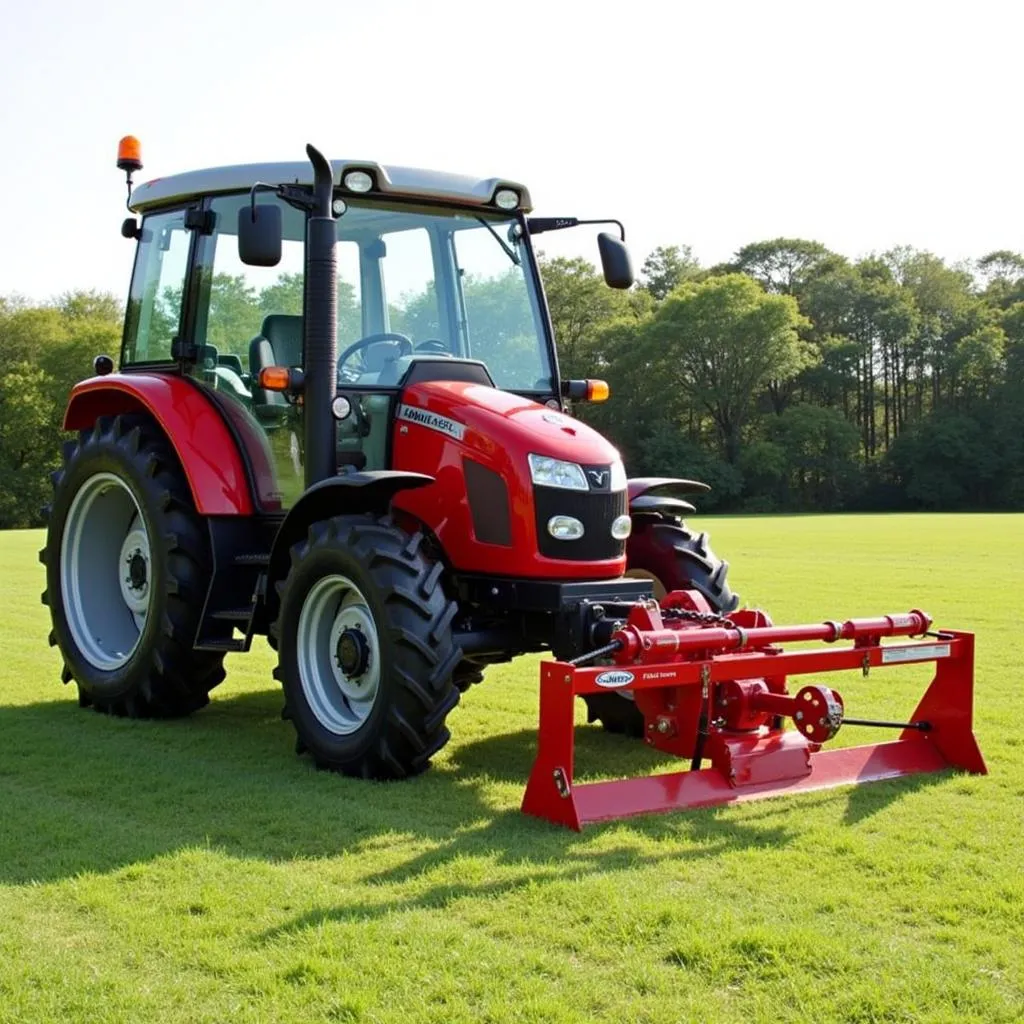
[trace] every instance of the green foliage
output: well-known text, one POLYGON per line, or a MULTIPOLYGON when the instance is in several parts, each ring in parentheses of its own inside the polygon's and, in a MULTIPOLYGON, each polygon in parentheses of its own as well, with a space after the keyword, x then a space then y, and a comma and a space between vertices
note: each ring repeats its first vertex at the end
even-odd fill
POLYGON ((0 527, 24 527, 38 522, 39 511, 48 499, 48 472, 55 467, 56 447, 53 443, 59 432, 53 428, 58 411, 53 397, 54 381, 45 371, 25 360, 4 366, 0 373, 0 481, 0 527))
POLYGON ((715 455, 711 446, 697 444, 686 439, 674 424, 662 421, 656 424, 650 434, 644 438, 637 459, 630 463, 633 476, 662 476, 698 479, 713 488, 709 494, 698 496, 701 510, 712 511, 728 506, 742 492, 744 480, 741 470, 715 455))
POLYGON ((768 294, 747 276, 735 274, 682 285, 661 304, 641 334, 638 354, 656 377, 674 389, 675 394, 707 413, 714 422, 726 460, 734 464, 739 456, 742 432, 754 412, 757 396, 772 381, 784 381, 796 375, 808 361, 796 331, 805 323, 793 297, 768 294))
POLYGON ((738 251, 734 260, 729 266, 732 271, 745 274, 757 280, 766 290, 781 294, 798 295, 814 276, 829 266, 842 265, 843 260, 820 243, 801 239, 776 238, 772 240, 748 244, 738 251))
POLYGON ((859 479, 857 461, 859 436, 857 430, 838 410, 807 404, 791 406, 767 425, 767 434, 784 456, 783 490, 779 495, 779 507, 824 510, 842 508, 855 492, 859 479))
POLYGON ((913 505, 928 509, 984 508, 988 490, 999 468, 999 459, 978 421, 966 415, 939 413, 907 430, 894 444, 889 454, 889 461, 904 489, 906 496, 913 505))
POLYGON ((39 524, 41 507, 50 499, 49 475, 59 461, 62 418, 68 395, 75 382, 92 375, 92 358, 101 353, 116 355, 120 344, 121 308, 113 297, 87 292, 66 294, 46 306, 32 306, 18 299, 0 300, 0 348, 4 354, 0 367, 0 529, 39 524))
POLYGON ((660 301, 686 280, 698 278, 702 273, 699 262, 695 258, 689 245, 678 246, 674 245, 658 247, 647 257, 641 269, 641 275, 644 289, 655 299, 660 301))

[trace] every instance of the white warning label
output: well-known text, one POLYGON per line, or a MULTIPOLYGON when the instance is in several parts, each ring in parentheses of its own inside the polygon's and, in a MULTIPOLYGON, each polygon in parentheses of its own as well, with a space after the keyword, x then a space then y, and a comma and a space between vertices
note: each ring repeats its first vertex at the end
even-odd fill
POLYGON ((882 664, 922 661, 950 657, 950 644, 938 644, 936 645, 922 645, 914 647, 905 647, 883 648, 882 653, 882 664))
POLYGON ((397 414, 398 419, 417 424, 444 434, 461 441, 464 437, 465 431, 465 425, 424 409, 400 403, 397 414))

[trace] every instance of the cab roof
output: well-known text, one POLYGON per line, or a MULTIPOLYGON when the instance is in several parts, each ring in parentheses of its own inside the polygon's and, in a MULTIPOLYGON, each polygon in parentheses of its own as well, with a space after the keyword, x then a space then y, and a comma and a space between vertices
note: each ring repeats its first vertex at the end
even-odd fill
MULTIPOLYGON (((431 170, 394 166, 384 166, 372 161, 334 160, 332 164, 335 184, 340 186, 344 172, 355 169, 370 171, 377 185, 371 194, 456 203, 474 206, 492 206, 495 192, 500 188, 514 188, 520 195, 519 211, 528 212, 533 208, 531 198, 526 186, 503 178, 480 178, 431 170)), ((307 161, 245 164, 191 171, 142 183, 133 190, 129 205, 134 212, 141 212, 175 202, 213 194, 246 191, 257 181, 272 185, 296 184, 313 185, 312 165, 307 161)))

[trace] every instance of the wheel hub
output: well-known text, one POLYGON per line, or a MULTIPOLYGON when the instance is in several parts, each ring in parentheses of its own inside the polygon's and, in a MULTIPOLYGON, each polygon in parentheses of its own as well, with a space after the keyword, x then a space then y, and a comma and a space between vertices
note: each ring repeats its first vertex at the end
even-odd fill
POLYGON ((136 515, 121 546, 120 563, 124 568, 120 575, 120 587, 122 599, 130 611, 139 630, 143 627, 150 600, 151 558, 148 536, 140 518, 136 515))
POLYGON ((357 628, 345 628, 338 640, 336 654, 338 667, 350 679, 354 679, 363 675, 368 667, 370 652, 369 644, 364 634, 357 628))
POLYGON ((137 549, 129 558, 128 566, 129 578, 129 583, 132 589, 137 591, 143 589, 147 583, 148 566, 146 560, 142 554, 141 550, 137 549))

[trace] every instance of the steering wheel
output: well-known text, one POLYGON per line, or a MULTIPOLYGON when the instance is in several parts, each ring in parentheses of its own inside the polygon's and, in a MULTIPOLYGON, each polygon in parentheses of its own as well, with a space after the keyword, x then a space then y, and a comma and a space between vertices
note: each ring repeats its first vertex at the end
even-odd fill
POLYGON ((415 345, 415 352, 428 352, 440 354, 451 357, 451 353, 446 343, 440 339, 427 339, 415 345))
POLYGON ((344 363, 355 353, 375 344, 388 341, 393 341, 400 344, 400 356, 406 356, 411 354, 413 350, 413 343, 408 336, 395 332, 382 332, 363 337, 345 349, 338 358, 337 369, 340 375, 344 363))

